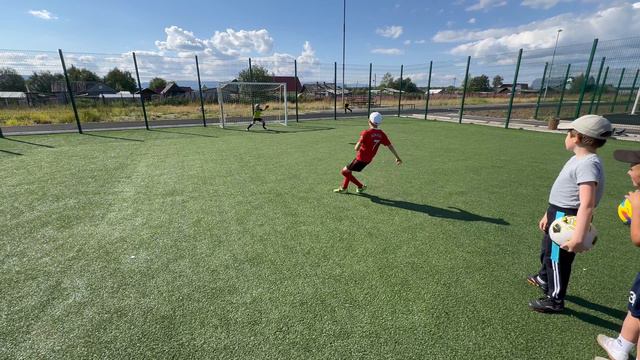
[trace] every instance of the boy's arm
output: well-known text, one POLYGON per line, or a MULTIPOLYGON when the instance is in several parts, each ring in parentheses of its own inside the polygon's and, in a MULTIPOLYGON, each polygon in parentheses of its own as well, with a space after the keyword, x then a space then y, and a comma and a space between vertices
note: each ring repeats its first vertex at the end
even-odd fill
POLYGON ((636 191, 635 192, 631 192, 626 196, 629 200, 631 204, 632 208, 632 218, 630 228, 630 236, 632 243, 636 246, 640 246, 640 192, 636 191))
POLYGON ((355 146, 355 151, 359 151, 360 147, 361 147, 362 143, 361 139, 359 139, 355 146))
POLYGON ((402 161, 396 151, 392 144, 389 144, 388 147, 391 152, 392 152, 396 159, 395 160, 398 165, 399 165, 403 162, 402 161))
POLYGON ((576 217, 576 226, 571 240, 564 244, 562 248, 571 252, 581 252, 585 250, 582 246, 582 243, 591 223, 595 207, 596 191, 597 182, 588 182, 579 184, 579 191, 580 205, 576 217))

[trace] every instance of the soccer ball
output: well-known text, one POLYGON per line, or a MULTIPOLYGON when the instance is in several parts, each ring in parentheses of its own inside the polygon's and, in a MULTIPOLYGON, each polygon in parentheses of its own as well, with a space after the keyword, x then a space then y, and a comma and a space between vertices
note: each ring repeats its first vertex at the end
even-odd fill
MULTIPOLYGON (((561 246, 570 240, 575 229, 576 221, 576 216, 564 216, 552 222, 549 228, 549 234, 552 241, 561 246)), ((586 250, 590 250, 597 240, 597 231, 591 223, 586 234, 582 245, 586 250)))
POLYGON ((632 208, 629 200, 625 198, 618 206, 618 215, 621 220, 624 224, 629 225, 631 224, 632 212, 632 208))

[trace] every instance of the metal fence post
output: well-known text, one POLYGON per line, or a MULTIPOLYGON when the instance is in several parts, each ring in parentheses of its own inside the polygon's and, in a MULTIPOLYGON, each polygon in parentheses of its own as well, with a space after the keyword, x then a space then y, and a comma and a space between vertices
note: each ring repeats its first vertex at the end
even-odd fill
POLYGON ((0 128, 0 138, 4 138, 4 135, 3 135, 1 127, 0 128))
POLYGON ((143 112, 143 116, 146 130, 149 130, 149 126, 147 116, 142 90, 139 74, 136 55, 134 51, 132 54, 133 55, 134 65, 135 68, 137 81, 140 94, 140 99, 143 112))
POLYGON ((432 65, 433 61, 430 61, 429 70, 428 81, 426 95, 425 110, 425 114, 424 119, 427 120, 428 111, 429 107, 430 93, 431 80, 432 72, 432 65))
POLYGON ((626 106, 625 107, 625 113, 628 112, 629 108, 630 105, 633 98, 633 94, 635 90, 639 74, 640 74, 640 69, 637 69, 632 86, 630 90, 630 91, 626 106))
POLYGON ((590 115, 592 112, 592 110, 598 89, 599 83, 601 78, 602 72, 606 58, 607 57, 603 57, 599 68, 598 74, 596 79, 595 88, 592 93, 590 104, 588 112, 590 115))
MULTIPOLYGON (((252 113, 252 117, 255 110, 255 100, 253 94, 253 89, 250 85, 249 89, 250 89, 251 105, 252 113)), ((249 81, 252 82, 254 81, 252 69, 252 62, 251 58, 248 59, 249 71, 249 81)))
POLYGON ((542 79, 541 86, 537 100, 533 118, 538 120, 538 115, 540 103, 543 92, 545 88, 545 80, 547 75, 547 71, 549 63, 547 62, 546 61, 545 65, 542 79))
POLYGON ((463 88, 463 92, 462 96, 460 109, 459 114, 459 122, 461 125, 463 116, 465 99, 466 95, 467 85, 469 73, 470 62, 471 56, 468 56, 465 75, 463 88))
POLYGON ((571 64, 568 64, 563 82, 561 85, 561 93, 556 113, 556 118, 559 118, 560 116, 561 111, 563 103, 566 86, 570 72, 571 64))
POLYGON ((602 95, 603 92, 606 87, 606 83, 608 75, 609 70, 609 66, 607 66, 604 74, 602 84, 598 92, 598 98, 596 103, 595 112, 596 113, 598 113, 600 103, 602 95))
POLYGON ((626 68, 622 68, 621 74, 619 80, 618 85, 615 92, 614 99, 612 103, 610 108, 610 112, 614 112, 615 107, 617 104, 617 100, 620 88, 624 77, 625 69, 626 68))
POLYGON ((297 65, 297 61, 298 60, 294 59, 294 71, 295 91, 295 106, 296 122, 299 122, 298 111, 298 84, 297 65))
POLYGON ((399 82, 399 92, 398 111, 398 115, 396 116, 400 117, 401 107, 402 92, 403 74, 403 65, 401 65, 401 68, 399 82))
POLYGON ((368 105, 367 114, 368 116, 371 112, 371 89, 372 71, 372 63, 370 63, 369 72, 368 94, 368 105))
POLYGON ((512 111, 512 108, 513 102, 517 88, 517 83, 518 77, 521 61, 523 51, 522 47, 519 51, 518 56, 516 67, 512 89, 510 97, 505 125, 505 129, 508 129, 510 119, 512 111))
MULTIPOLYGON (((334 62, 334 120, 337 120, 337 62, 334 62)), ((344 90, 345 89, 341 90, 344 91, 344 90)))
POLYGON ((60 48, 59 50, 59 54, 64 74, 67 88, 67 90, 69 93, 74 114, 77 126, 77 130, 81 135, 83 133, 79 118, 75 101, 73 93, 67 71, 62 50, 60 48))
POLYGON ((198 81, 201 109, 202 114, 203 126, 205 127, 207 126, 205 114, 204 103, 202 91, 201 80, 200 76, 199 67, 198 57, 199 56, 195 55, 196 66, 198 81))
POLYGON ((590 72, 598 42, 598 38, 594 39, 587 67, 585 71, 584 80, 576 108, 575 114, 575 118, 579 118, 585 92, 588 85, 589 81, 590 72))

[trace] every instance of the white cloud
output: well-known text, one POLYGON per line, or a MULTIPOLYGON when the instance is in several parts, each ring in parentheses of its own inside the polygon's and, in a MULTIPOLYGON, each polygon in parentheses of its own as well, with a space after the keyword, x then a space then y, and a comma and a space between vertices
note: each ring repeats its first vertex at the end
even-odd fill
POLYGON ((264 29, 253 31, 255 30, 248 31, 244 30, 236 31, 232 29, 228 29, 224 32, 220 32, 216 31, 210 42, 213 47, 219 50, 226 55, 235 56, 253 51, 256 51, 261 54, 264 54, 272 50, 273 38, 270 37, 268 31, 264 29))
POLYGON ((475 19, 477 18, 470 18, 468 21, 469 24, 475 24, 477 20, 475 19))
POLYGON ((384 28, 380 28, 376 29, 376 34, 380 35, 384 37, 396 39, 397 38, 403 33, 403 27, 394 25, 392 26, 388 26, 384 28))
POLYGON ((422 39, 420 40, 415 40, 414 43, 417 44, 425 44, 426 42, 426 40, 422 39))
POLYGON ((633 4, 632 3, 632 7, 635 9, 640 9, 640 2, 637 2, 633 4))
POLYGON ((525 6, 536 9, 549 9, 557 5, 561 0, 523 0, 521 4, 523 6, 525 6))
POLYGON ((256 52, 260 54, 265 54, 272 50, 273 40, 266 29, 256 30, 244 30, 236 31, 232 29, 228 29, 223 32, 216 31, 211 39, 199 39, 191 32, 178 27, 174 25, 164 29, 167 36, 165 41, 156 41, 155 43, 158 49, 179 52, 187 55, 195 51, 200 51, 210 56, 223 58, 226 57, 231 58, 256 52))
POLYGON ((562 28, 560 43, 590 43, 594 38, 607 39, 624 38, 631 34, 640 33, 640 7, 626 3, 600 10, 592 14, 580 15, 569 13, 560 15, 541 21, 532 22, 515 28, 494 28, 476 31, 471 30, 443 31, 437 33, 432 40, 436 42, 459 42, 464 43, 452 49, 451 53, 457 55, 470 55, 474 57, 481 57, 499 53, 516 51, 520 48, 528 49, 549 48, 554 47, 557 29, 562 28))
POLYGON ((403 43, 403 44, 408 46, 409 45, 411 44, 411 40, 405 40, 403 43))
POLYGON ((465 9, 469 11, 487 10, 492 7, 497 7, 504 6, 508 3, 507 2, 506 0, 479 0, 477 3, 470 6, 465 9))
POLYGON ((58 17, 52 13, 47 10, 43 9, 44 10, 29 10, 28 13, 35 17, 45 20, 54 20, 58 19, 58 17))
POLYGON ((393 48, 376 48, 371 50, 371 53, 377 54, 390 55, 401 55, 404 53, 401 49, 393 48))

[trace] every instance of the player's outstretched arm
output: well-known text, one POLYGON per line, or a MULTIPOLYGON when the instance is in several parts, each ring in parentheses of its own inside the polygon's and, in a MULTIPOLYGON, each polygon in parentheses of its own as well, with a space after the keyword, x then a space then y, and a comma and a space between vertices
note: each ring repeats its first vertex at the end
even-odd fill
POLYGON ((398 165, 402 164, 402 161, 396 151, 394 147, 390 144, 388 147, 391 152, 392 152, 395 157, 395 160, 398 165))
POLYGON ((356 150, 354 151, 359 151, 361 147, 362 143, 360 140, 356 143, 356 144, 354 148, 356 150))

